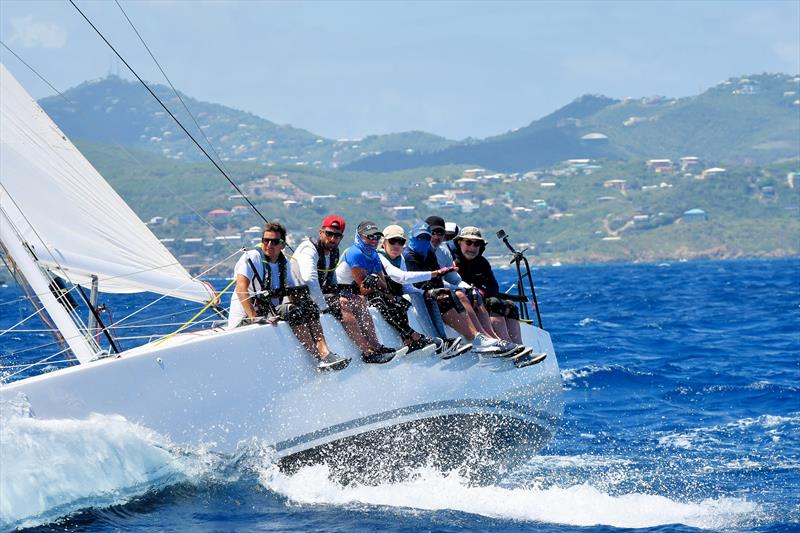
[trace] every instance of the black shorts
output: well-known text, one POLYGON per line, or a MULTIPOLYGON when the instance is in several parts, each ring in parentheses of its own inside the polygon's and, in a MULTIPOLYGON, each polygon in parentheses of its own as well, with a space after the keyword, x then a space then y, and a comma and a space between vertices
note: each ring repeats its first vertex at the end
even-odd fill
POLYGON ((485 306, 490 316, 501 316, 505 318, 518 320, 519 318, 518 307, 512 302, 502 300, 496 297, 490 297, 485 300, 485 306))
POLYGON ((293 326, 307 323, 312 320, 318 319, 319 315, 319 311, 318 307, 313 301, 307 300, 302 300, 298 302, 284 303, 275 306, 275 316, 293 326))
POLYGON ((441 299, 437 298, 435 299, 441 314, 444 314, 453 309, 457 307, 456 306, 454 299, 458 297, 451 293, 449 297, 441 299))

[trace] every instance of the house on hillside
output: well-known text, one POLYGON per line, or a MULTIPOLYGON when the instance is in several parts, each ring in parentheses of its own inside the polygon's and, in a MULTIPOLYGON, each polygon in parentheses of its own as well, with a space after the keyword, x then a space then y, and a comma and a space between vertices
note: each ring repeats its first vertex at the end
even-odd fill
POLYGON ((671 159, 651 159, 646 161, 647 168, 657 173, 666 172, 673 172, 673 167, 671 159))
POLYGON ((698 157, 694 156, 685 156, 680 158, 680 165, 681 171, 685 172, 699 165, 700 161, 698 157))
POLYGON ((475 168, 471 169, 467 169, 463 171, 462 178, 475 179, 483 176, 486 171, 482 168, 475 168))
POLYGON ((708 218, 704 210, 697 208, 686 210, 683 214, 682 219, 685 223, 686 222, 706 221, 708 218))
POLYGON ((720 175, 726 172, 726 169, 718 167, 715 167, 704 170, 701 175, 703 179, 720 175))
POLYGON ((207 213, 207 218, 210 220, 226 220, 230 216, 230 212, 224 209, 213 209, 207 213))
POLYGON ((624 192, 626 185, 626 180, 622 179, 610 179, 612 180, 607 180, 603 182, 604 188, 611 188, 619 190, 624 192))

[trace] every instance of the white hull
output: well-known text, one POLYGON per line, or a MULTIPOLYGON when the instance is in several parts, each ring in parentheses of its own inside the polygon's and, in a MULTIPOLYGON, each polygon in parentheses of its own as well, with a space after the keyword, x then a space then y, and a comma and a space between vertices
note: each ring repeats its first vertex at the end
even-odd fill
MULTIPOLYGON (((301 348, 287 324, 247 326, 233 330, 211 330, 174 337, 158 346, 146 345, 113 357, 29 378, 0 387, 0 400, 8 400, 23 392, 37 418, 86 418, 90 413, 115 414, 164 434, 177 444, 213 443, 215 450, 226 454, 235 450, 239 442, 256 438, 273 446, 280 457, 310 457, 309 451, 334 447, 363 435, 389 435, 394 443, 406 449, 432 440, 429 431, 440 430, 466 438, 459 446, 485 448, 494 433, 503 435, 495 454, 502 456, 520 448, 529 455, 545 444, 556 429, 563 410, 560 373, 548 332, 529 326, 523 326, 525 343, 549 354, 545 362, 522 369, 515 368, 510 360, 483 359, 470 352, 445 362, 434 355, 407 354, 385 365, 367 365, 356 356, 346 370, 328 373, 316 372, 314 359, 301 348)), ((330 347, 341 355, 358 353, 334 318, 322 316, 330 347)), ((399 337, 377 316, 379 335, 386 344, 399 346, 399 337)), ((462 449, 455 452, 462 456, 468 452, 462 449)))

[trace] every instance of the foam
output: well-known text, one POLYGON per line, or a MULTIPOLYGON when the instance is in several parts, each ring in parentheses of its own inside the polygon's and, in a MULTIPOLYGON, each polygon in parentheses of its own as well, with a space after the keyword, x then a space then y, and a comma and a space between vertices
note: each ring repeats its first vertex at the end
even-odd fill
POLYGON ((455 473, 445 475, 430 469, 420 469, 414 479, 400 483, 389 483, 377 486, 341 485, 329 479, 329 468, 323 464, 304 468, 292 476, 284 475, 271 466, 262 469, 259 479, 263 486, 278 493, 299 504, 356 505, 374 505, 429 510, 455 510, 487 517, 578 526, 605 525, 615 527, 641 528, 672 524, 680 524, 707 529, 719 529, 737 527, 751 523, 760 512, 756 504, 744 500, 729 498, 709 499, 697 502, 680 502, 658 495, 637 493, 613 495, 601 491, 587 483, 564 487, 552 486, 547 488, 529 487, 472 486, 455 473))
POLYGON ((0 528, 25 527, 46 523, 83 508, 100 507, 123 503, 148 491, 197 477, 214 467, 212 457, 203 450, 187 453, 173 446, 167 439, 120 416, 103 416, 95 414, 85 419, 37 420, 22 397, 0 404, 0 528))

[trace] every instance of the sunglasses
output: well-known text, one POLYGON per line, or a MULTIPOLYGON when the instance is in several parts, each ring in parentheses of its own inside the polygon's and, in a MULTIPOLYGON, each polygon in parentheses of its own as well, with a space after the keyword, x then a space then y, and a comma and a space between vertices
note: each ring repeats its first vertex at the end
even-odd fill
POLYGON ((421 234, 416 237, 416 238, 422 240, 429 241, 431 240, 431 236, 427 234, 421 234))
POLYGON ((262 238, 262 242, 265 246, 271 244, 275 246, 277 246, 283 243, 283 239, 277 238, 270 239, 266 238, 262 238))
POLYGON ((383 235, 380 233, 374 233, 376 234, 365 235, 362 237, 366 240, 378 240, 383 235))
POLYGON ((431 231, 432 235, 434 235, 441 236, 445 234, 445 230, 441 229, 435 229, 431 231))
POLYGON ((331 238, 335 238, 340 239, 343 237, 343 233, 336 232, 328 230, 324 230, 324 234, 329 237, 331 238))
POLYGON ((466 239, 462 241, 469 247, 480 247, 483 243, 482 241, 466 239))
POLYGON ((404 245, 406 242, 406 240, 402 238, 396 237, 398 238, 391 238, 386 241, 391 245, 399 245, 397 244, 404 245))

